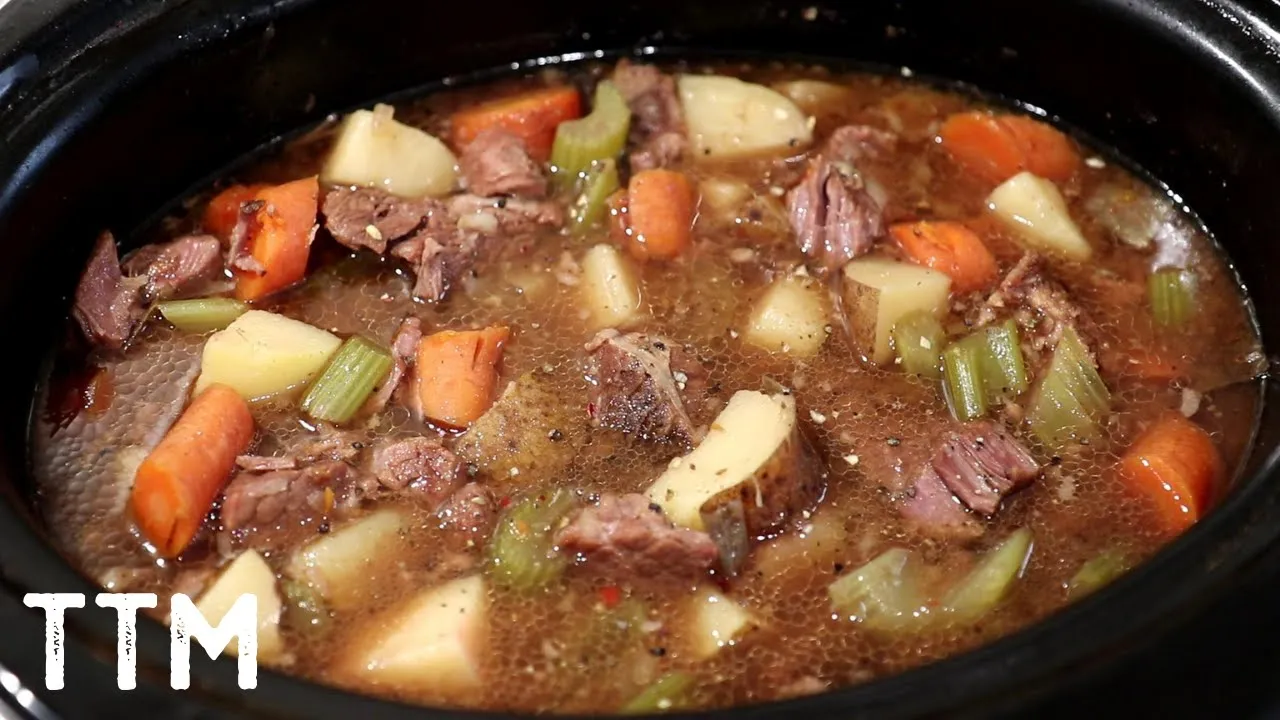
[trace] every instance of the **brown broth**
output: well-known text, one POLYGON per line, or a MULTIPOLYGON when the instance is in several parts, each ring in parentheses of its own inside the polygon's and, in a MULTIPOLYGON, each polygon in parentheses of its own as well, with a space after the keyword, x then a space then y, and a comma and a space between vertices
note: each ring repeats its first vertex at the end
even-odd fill
MULTIPOLYGON (((829 491, 819 511, 757 551, 731 594, 763 620, 760 628, 705 662, 693 659, 682 631, 691 587, 655 588, 638 579, 627 591, 646 604, 650 623, 638 652, 604 642, 584 651, 581 635, 603 611, 597 583, 571 573, 564 586, 532 598, 494 590, 481 690, 460 699, 360 685, 335 669, 352 640, 375 631, 379 611, 439 580, 439 539, 424 510, 405 504, 416 519, 400 554, 369 581, 370 592, 361 610, 334 614, 331 631, 316 640, 285 630, 291 661, 283 669, 319 681, 415 701, 528 711, 613 711, 657 672, 684 669, 698 678, 691 700, 697 706, 724 706, 773 699, 807 676, 834 687, 867 681, 974 647, 1049 615, 1067 603, 1065 584, 1083 562, 1110 548, 1141 561, 1168 541, 1144 501, 1123 487, 1115 463, 1135 434, 1182 403, 1182 386, 1146 382, 1124 370, 1124 359, 1135 350, 1157 348, 1190 370, 1186 386, 1205 393, 1197 420, 1209 430, 1232 469, 1248 450, 1258 399, 1252 380, 1261 349, 1233 275, 1206 235, 1191 239, 1192 265, 1201 283, 1198 318, 1182 336, 1158 336, 1144 307, 1149 255, 1116 243, 1083 209, 1083 199, 1102 183, 1143 184, 1115 162, 1085 168, 1062 189, 1096 256, 1088 265, 1052 262, 1052 271, 1097 325, 1098 351, 1114 405, 1101 440, 1060 457, 1032 487, 1009 498, 977 542, 926 540, 904 524, 889 496, 905 487, 951 419, 936 384, 860 363, 835 325, 819 355, 803 360, 750 348, 739 339, 746 315, 769 281, 802 265, 777 191, 796 182, 803 163, 766 158, 685 166, 694 179, 739 178, 755 190, 757 212, 727 218, 704 206, 692 249, 674 261, 642 266, 647 319, 637 329, 691 344, 711 364, 710 380, 725 390, 760 389, 767 376, 795 390, 801 416, 830 472, 829 491), (942 572, 961 573, 978 555, 1021 526, 1036 536, 1030 562, 1007 602, 976 625, 916 636, 884 637, 832 613, 826 587, 836 576, 895 546, 916 550, 942 572), (805 550, 804 533, 815 524, 843 531, 843 542, 805 550), (755 252, 745 261, 738 247, 755 252)), ((411 300, 412 278, 373 256, 346 257, 328 244, 308 282, 273 299, 267 307, 343 335, 359 333, 387 342, 401 318, 417 314, 429 330, 504 324, 514 331, 504 359, 503 383, 529 372, 541 374, 567 403, 563 471, 486 477, 501 498, 567 485, 588 492, 642 490, 680 450, 675 446, 645 443, 587 425, 582 345, 590 336, 575 288, 558 282, 553 272, 565 252, 579 258, 586 247, 608 240, 604 227, 577 238, 556 231, 504 248, 439 307, 411 300)), ((732 66, 728 71, 762 83, 807 76, 837 81, 849 89, 846 101, 826 104, 816 113, 818 141, 837 126, 856 121, 896 131, 902 140, 892 159, 862 167, 890 191, 889 219, 965 219, 989 243, 1005 272, 1022 253, 1011 234, 983 212, 988 186, 959 171, 934 141, 937 123, 949 113, 983 106, 972 98, 900 78, 795 67, 732 66)), ((97 580, 128 566, 133 587, 168 593, 180 568, 214 567, 218 553, 158 566, 130 533, 128 516, 117 506, 80 509, 81 493, 60 492, 53 465, 76 455, 87 433, 80 424, 49 440, 37 424, 34 463, 44 491, 46 516, 68 552, 97 580), (89 518, 108 530, 68 530, 64 526, 89 518)), ((449 110, 515 87, 549 80, 546 75, 436 94, 404 107, 398 117, 440 133, 449 110)), ((279 181, 317 172, 330 136, 324 128, 243 173, 237 180, 279 181)), ((261 454, 288 447, 307 433, 290 406, 256 407, 261 454)), ((180 335, 154 321, 127 352, 130 358, 156 357, 166 368, 180 335)), ((367 426, 369 438, 429 432, 401 408, 392 408, 367 426)), ((129 405, 133 384, 116 380, 112 403, 129 405)), ((284 566, 287 552, 267 555, 277 570, 284 566)), ((597 68, 569 78, 585 83, 602 71, 597 68)), ((188 220, 178 217, 165 231, 183 228, 188 220)), ((111 422, 137 422, 127 411, 111 422)), ((89 359, 108 369, 117 360, 89 359)))

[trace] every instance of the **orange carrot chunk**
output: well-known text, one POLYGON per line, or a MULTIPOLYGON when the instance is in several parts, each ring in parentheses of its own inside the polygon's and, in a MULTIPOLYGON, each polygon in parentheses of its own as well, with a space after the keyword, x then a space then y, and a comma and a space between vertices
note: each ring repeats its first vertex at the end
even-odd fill
POLYGON ((492 128, 500 128, 521 138, 527 150, 533 158, 545 162, 550 156, 557 126, 563 121, 579 118, 582 114, 581 99, 577 89, 572 87, 550 87, 496 100, 457 112, 452 117, 452 139, 458 150, 465 149, 482 131, 492 128))
POLYGON ((948 275, 952 278, 954 290, 964 293, 983 289, 992 284, 998 274, 995 258, 978 236, 963 224, 949 221, 929 222, 921 222, 894 224, 890 229, 891 235, 912 261, 948 275))
POLYGON ((621 218, 629 252, 638 259, 671 259, 682 253, 692 243, 692 230, 697 208, 697 198, 693 187, 687 176, 680 172, 662 169, 654 169, 637 172, 629 182, 624 210, 617 216, 621 218))
POLYGON ((258 267, 249 269, 238 267, 233 269, 236 279, 236 298, 243 301, 254 301, 299 282, 304 278, 318 213, 319 182, 315 176, 260 190, 254 199, 263 203, 251 220, 244 249, 258 267))
POLYGON ((174 557, 180 554, 194 537, 216 498, 229 480, 237 457, 247 450, 254 435, 254 422, 248 405, 238 392, 225 385, 216 384, 209 387, 196 397, 156 447, 140 465, 136 473, 131 498, 132 513, 141 532, 162 557, 174 557))
POLYGON ((1206 510, 1216 483, 1222 471, 1222 460, 1208 433, 1194 423, 1180 415, 1171 415, 1159 421, 1136 439, 1120 461, 1121 475, 1132 489, 1149 498, 1155 505, 1158 514, 1170 532, 1179 532, 1194 524, 1206 510))
POLYGON ((229 240, 239 218, 241 207, 244 203, 251 201, 262 190, 268 186, 258 184, 253 185, 234 185, 227 188, 211 199, 206 207, 202 220, 202 224, 204 231, 217 237, 225 242, 229 240))
POLYGON ((498 368, 509 333, 507 327, 492 327, 474 331, 442 331, 421 339, 417 350, 415 371, 418 397, 425 417, 439 424, 457 428, 467 427, 484 413, 493 403, 499 376, 498 368))
POLYGON ((952 115, 940 126, 939 137, 942 145, 956 162, 970 172, 990 182, 1000 183, 1024 170, 1051 180, 1060 181, 1068 179, 1077 171, 1081 161, 1070 139, 1058 130, 1042 122, 1021 115, 996 115, 976 111, 952 115))

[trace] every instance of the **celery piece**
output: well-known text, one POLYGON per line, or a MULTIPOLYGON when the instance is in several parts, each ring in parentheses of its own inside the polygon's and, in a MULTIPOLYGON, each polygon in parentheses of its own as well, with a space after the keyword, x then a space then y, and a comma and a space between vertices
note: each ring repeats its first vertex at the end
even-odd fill
POLYGON ((949 409, 955 418, 962 421, 969 421, 985 415, 987 411, 987 399, 986 384, 983 377, 984 371, 985 337, 975 334, 954 343, 942 353, 944 381, 944 390, 949 409))
POLYGON ((1110 393, 1098 373, 1088 352, 1074 328, 1068 327, 1055 349, 1048 369, 1037 385, 1030 402, 1027 416, 1033 432, 1044 445, 1055 452, 1071 442, 1096 437, 1098 430, 1098 423, 1109 408, 1110 393))
POLYGON ((687 691, 693 686, 694 678, 687 673, 676 671, 662 676, 624 705, 619 712, 626 715, 658 713, 680 708, 684 702, 687 691))
POLYGON ((985 329, 982 333, 984 338, 985 348, 983 359, 983 379, 986 385, 987 400, 992 402, 1001 397, 1015 398, 1027 390, 1030 383, 1021 347, 1017 324, 1011 319, 1002 324, 985 329))
POLYGON ((928 617, 915 581, 912 552, 899 548, 891 548, 859 568, 837 579, 828 586, 828 593, 834 608, 842 614, 852 617, 871 629, 890 632, 899 632, 923 628, 928 617))
POLYGON ((1177 268, 1167 268, 1152 273, 1148 279, 1148 292, 1152 315, 1157 324, 1166 327, 1179 327, 1186 324, 1196 310, 1194 277, 1191 272, 1177 268))
POLYGON ((555 548, 552 536, 557 522, 570 510, 574 503, 572 492, 557 490, 549 496, 536 496, 524 499, 510 508, 500 521, 489 545, 490 570, 496 584, 512 590, 525 591, 543 588, 558 579, 567 565, 567 561, 555 548))
POLYGON ((555 169, 557 183, 563 188, 572 188, 580 175, 589 169, 593 162, 616 158, 625 148, 630 126, 631 112, 623 96, 610 81, 601 81, 596 89, 592 111, 585 117, 560 123, 557 128, 550 160, 555 169))
POLYGON ((246 304, 231 298, 211 297, 207 298, 165 301, 158 304, 157 308, 167 321, 180 330, 187 332, 198 333, 224 329, 249 309, 246 304))
POLYGON ((997 606, 1007 593, 1013 582, 1021 573, 1031 551, 1033 538, 1029 529, 1022 528, 1015 531, 997 547, 987 553, 973 570, 947 593, 943 603, 943 612, 955 621, 963 623, 973 622, 981 618, 997 606))
POLYGON ((393 359, 387 350, 359 336, 355 336, 348 339, 337 351, 303 397, 301 404, 302 410, 317 420, 339 423, 349 420, 359 409, 377 385, 385 379, 392 368, 393 359))
POLYGON ((612 157, 593 163, 582 175, 578 184, 578 193, 570 208, 570 225, 573 232, 580 233, 585 231, 605 217, 607 210, 607 200, 620 186, 616 162, 612 157))
POLYGON ((286 578, 281 584, 285 602, 283 617, 285 624, 291 629, 305 636, 314 638, 324 633, 328 628, 331 617, 320 594, 309 584, 286 578))
POLYGON ((900 359, 902 368, 909 373, 936 380, 942 376, 941 359, 942 348, 945 341, 945 332, 937 318, 932 313, 925 311, 916 311, 902 318, 892 327, 891 336, 895 351, 900 359))
POLYGON ((1107 550, 1097 556, 1085 562, 1068 583, 1068 599, 1077 599, 1094 592, 1114 580, 1128 570, 1129 564, 1128 560, 1123 554, 1113 550, 1107 550))

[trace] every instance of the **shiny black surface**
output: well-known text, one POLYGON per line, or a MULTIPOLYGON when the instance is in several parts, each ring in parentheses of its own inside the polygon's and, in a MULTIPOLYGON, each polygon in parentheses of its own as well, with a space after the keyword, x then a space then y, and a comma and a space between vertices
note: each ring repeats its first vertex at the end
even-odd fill
MULTIPOLYGON (((888 65, 963 81, 1039 106, 1110 145, 1172 186, 1215 232, 1253 295, 1265 341, 1280 338, 1280 210, 1274 169, 1280 166, 1280 77, 1275 5, 1201 0, 980 0, 962 3, 868 0, 826 3, 808 20, 809 2, 680 1, 447 4, 386 0, 189 0, 168 3, 115 0, 14 0, 0 15, 0 307, 10 334, 30 347, 48 347, 61 331, 70 292, 94 236, 106 225, 127 238, 167 204, 253 149, 334 112, 446 77, 527 60, 600 50, 812 55, 888 65)), ((1190 532, 1115 586, 1029 630, 969 654, 866 686, 789 703, 732 710, 733 718, 1093 715, 1124 707, 1126 714, 1246 716, 1262 713, 1280 627, 1269 611, 1280 599, 1276 559, 1266 554, 1280 533, 1280 482, 1273 457, 1280 440, 1279 404, 1267 402, 1256 449, 1231 498, 1190 532)), ((148 621, 140 631, 140 691, 112 694, 115 614, 95 608, 71 612, 67 690, 42 696, 67 716, 274 715, 351 718, 377 713, 431 717, 473 716, 405 708, 310 685, 263 671, 257 691, 238 691, 233 663, 195 661, 197 689, 180 696, 167 692, 168 648, 165 628, 148 621)), ((43 672, 41 619, 20 606, 25 591, 95 591, 44 543, 33 515, 23 440, 41 355, 23 352, 6 358, 8 392, 0 400, 0 662, 39 689, 43 672)))

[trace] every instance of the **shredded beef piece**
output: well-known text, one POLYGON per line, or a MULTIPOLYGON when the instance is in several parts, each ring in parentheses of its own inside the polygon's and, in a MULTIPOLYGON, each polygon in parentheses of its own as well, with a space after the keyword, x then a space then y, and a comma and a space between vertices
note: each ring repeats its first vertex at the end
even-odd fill
POLYGON ((461 462, 455 454, 444 446, 438 438, 414 437, 385 443, 374 448, 372 455, 372 471, 381 487, 391 491, 409 490, 424 497, 433 506, 442 503, 457 489, 461 482, 461 462))
POLYGON ((632 172, 675 164, 687 151, 686 126, 674 78, 651 65, 639 65, 624 59, 618 63, 611 79, 627 103, 633 115, 630 144, 637 149, 630 154, 632 172))
POLYGON ((937 537, 969 538, 979 536, 983 531, 983 527, 951 492, 931 464, 926 463, 912 487, 907 490, 905 500, 901 506, 901 513, 925 533, 937 537))
POLYGON ((514 198, 502 198, 484 197, 472 194, 460 194, 447 199, 448 212, 456 219, 457 226, 465 230, 490 234, 500 232, 505 235, 519 235, 535 232, 541 228, 558 228, 566 222, 564 208, 557 202, 514 198))
POLYGON ((1011 311, 1017 323, 1027 333, 1026 342, 1034 353, 1054 348, 1068 326, 1077 326, 1083 319, 1083 313, 1072 301, 1068 292, 1048 275, 1043 259, 1035 253, 1026 253, 1004 278, 998 288, 992 292, 979 312, 978 325, 984 326, 996 321, 1003 311, 1011 311))
POLYGON ((660 508, 640 494, 617 495, 607 494, 601 497, 597 505, 584 508, 574 513, 567 524, 555 534, 557 546, 588 568, 599 573, 628 579, 670 576, 686 578, 701 576, 716 564, 720 553, 708 534, 676 526, 664 516, 660 508))
POLYGON ((363 436, 352 431, 339 429, 326 423, 317 423, 316 428, 316 437, 302 442, 291 450, 290 454, 294 456, 300 466, 321 460, 330 460, 351 462, 359 455, 363 446, 363 436))
POLYGON ((400 386, 408 370, 415 360, 417 348, 423 334, 421 320, 415 317, 408 317, 402 321, 391 340, 391 351, 393 359, 393 366, 388 376, 366 402, 362 412, 368 414, 375 414, 384 408, 400 386))
POLYGON ((540 165, 531 158, 520 138, 502 129, 488 129, 479 133, 463 151, 459 159, 460 166, 470 191, 480 196, 513 195, 534 198, 546 197, 547 191, 547 180, 540 165))
POLYGON ((242 470, 253 472, 266 472, 296 469, 299 465, 297 458, 289 456, 275 456, 241 455, 236 458, 236 465, 242 470))
POLYGON ((378 254, 384 254, 388 244, 408 237, 421 227, 433 213, 440 211, 440 203, 431 199, 404 199, 377 188, 361 188, 339 187, 328 192, 324 197, 322 205, 326 229, 341 244, 354 250, 367 248, 378 254))
POLYGON ((478 483, 471 482, 454 491, 436 512, 441 528, 448 531, 447 544, 452 548, 460 550, 482 548, 486 545, 497 521, 497 506, 488 490, 478 483))
POLYGON ((993 423, 984 421, 967 424, 949 433, 933 457, 932 466, 952 493, 972 510, 988 515, 995 513, 1004 497, 1015 490, 1028 484, 1040 474, 1040 467, 1028 450, 1002 428, 993 423))
POLYGON ((856 163, 866 158, 875 160, 887 158, 897 147, 897 136, 893 133, 865 125, 845 125, 833 131, 826 142, 826 151, 831 157, 847 163, 856 163))
POLYGON ((351 483, 354 474, 350 466, 342 462, 328 461, 293 470, 279 470, 263 473, 241 472, 226 487, 221 508, 222 525, 227 530, 270 530, 292 524, 300 525, 332 511, 333 507, 326 508, 325 488, 332 490, 336 506, 346 504, 352 496, 351 483))
POLYGON ((812 160, 804 179, 787 193, 787 207, 798 245, 803 252, 815 260, 822 271, 835 271, 849 261, 869 251, 875 241, 885 233, 882 208, 868 192, 861 177, 850 164, 833 161, 821 154, 812 160))
POLYGON ((241 204, 236 223, 231 233, 226 263, 228 267, 248 273, 259 275, 265 273, 265 268, 249 251, 247 244, 250 237, 254 232, 257 226, 257 213, 264 205, 263 201, 255 200, 241 204))
POLYGON ((145 296, 152 301, 199 294, 208 289, 210 283, 220 277, 225 278, 221 242, 213 235, 186 235, 167 243, 146 246, 130 255, 123 263, 123 269, 130 276, 146 276, 145 296))
POLYGON ((696 443, 700 436, 687 412, 682 391, 688 391, 692 382, 701 388, 705 382, 705 369, 680 346, 662 338, 636 333, 623 334, 615 329, 605 329, 588 342, 589 410, 593 423, 650 439, 678 438, 696 443))
POLYGON ((112 349, 119 349, 126 343, 145 314, 142 292, 145 279, 125 278, 122 273, 114 238, 110 232, 104 232, 99 236, 89 261, 77 287, 72 313, 86 336, 93 344, 112 349))

